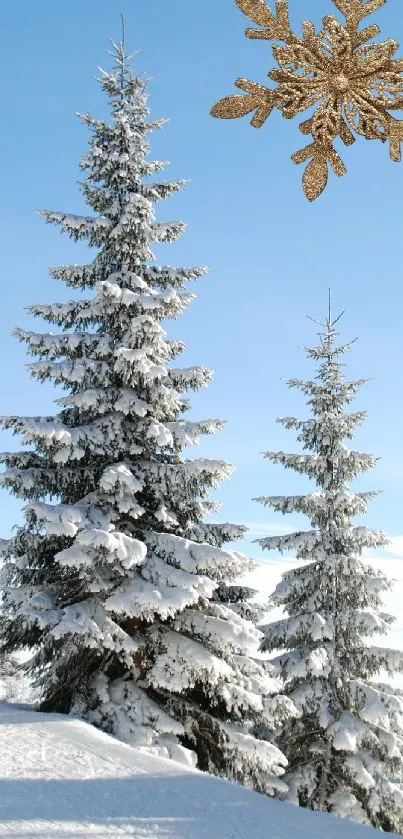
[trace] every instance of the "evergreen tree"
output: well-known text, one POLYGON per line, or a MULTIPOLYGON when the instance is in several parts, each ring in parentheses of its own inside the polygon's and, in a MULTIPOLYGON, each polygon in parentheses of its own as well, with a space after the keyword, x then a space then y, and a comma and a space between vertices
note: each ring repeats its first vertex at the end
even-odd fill
POLYGON ((313 381, 291 380, 287 384, 305 394, 311 414, 305 421, 290 416, 278 420, 285 428, 295 430, 304 453, 267 452, 266 458, 313 480, 316 486, 314 491, 305 495, 270 497, 255 499, 278 512, 304 514, 311 520, 311 530, 259 540, 263 549, 280 551, 293 550, 303 563, 300 567, 285 573, 272 598, 273 603, 283 608, 284 617, 262 628, 266 637, 261 649, 278 654, 271 662, 285 681, 285 691, 302 715, 285 724, 277 742, 290 762, 285 779, 290 788, 289 799, 305 807, 330 812, 390 831, 403 829, 403 795, 390 779, 399 776, 403 752, 403 701, 390 687, 377 685, 374 680, 381 669, 391 675, 402 667, 402 653, 371 645, 371 636, 387 632, 393 618, 383 612, 382 595, 391 587, 388 578, 360 558, 364 549, 383 547, 387 541, 383 533, 351 523, 354 517, 365 512, 375 492, 355 492, 350 485, 355 478, 373 467, 376 461, 373 456, 349 449, 345 443, 365 417, 365 412, 348 412, 347 407, 359 390, 364 381, 345 381, 342 360, 352 345, 338 345, 338 333, 329 308, 329 317, 321 327, 318 346, 307 350, 308 357, 317 364, 317 376, 313 381))
POLYGON ((71 302, 31 306, 28 311, 61 329, 59 334, 16 331, 37 359, 29 369, 39 381, 51 381, 66 390, 56 417, 6 417, 2 425, 20 435, 28 450, 2 456, 6 469, 2 481, 17 497, 28 501, 24 523, 4 548, 5 573, 2 642, 6 653, 25 647, 37 649, 31 668, 43 692, 43 710, 76 713, 128 742, 152 747, 179 760, 197 760, 199 767, 269 792, 286 790, 281 780, 285 759, 275 746, 258 742, 252 734, 257 722, 273 726, 275 718, 291 713, 292 703, 278 694, 278 681, 249 655, 260 641, 243 589, 231 586, 251 565, 244 556, 221 546, 244 535, 242 527, 204 523, 204 516, 215 509, 207 493, 232 471, 223 461, 185 458, 183 450, 197 442, 200 435, 218 432, 222 423, 216 420, 193 422, 183 418, 189 406, 185 394, 206 385, 212 376, 207 369, 173 367, 170 362, 185 349, 182 342, 168 338, 160 322, 179 316, 193 299, 183 288, 206 271, 202 268, 157 267, 151 248, 156 243, 174 242, 185 229, 181 222, 155 223, 153 205, 179 191, 185 182, 152 182, 149 178, 164 169, 165 164, 149 160, 148 133, 163 123, 150 121, 145 81, 133 75, 123 45, 114 45, 115 65, 111 72, 102 72, 100 83, 109 100, 112 117, 110 124, 86 114, 81 118, 91 132, 90 151, 82 158, 81 167, 87 174, 81 190, 94 215, 87 217, 47 211, 41 214, 71 237, 98 248, 92 264, 51 268, 52 277, 83 293, 71 302))

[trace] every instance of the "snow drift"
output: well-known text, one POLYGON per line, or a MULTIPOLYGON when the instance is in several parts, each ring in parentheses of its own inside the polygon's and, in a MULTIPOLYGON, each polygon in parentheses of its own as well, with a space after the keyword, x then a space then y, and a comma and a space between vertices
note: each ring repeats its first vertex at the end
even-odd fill
POLYGON ((378 831, 278 802, 243 788, 127 746, 77 720, 57 715, 43 715, 20 706, 0 704, 0 836, 12 839, 116 839, 257 839, 366 839, 381 837, 378 831))

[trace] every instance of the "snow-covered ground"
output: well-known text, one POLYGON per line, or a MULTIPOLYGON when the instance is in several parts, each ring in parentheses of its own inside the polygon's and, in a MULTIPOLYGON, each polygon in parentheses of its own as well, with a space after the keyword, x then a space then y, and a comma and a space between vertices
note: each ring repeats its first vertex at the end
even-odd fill
POLYGON ((118 742, 84 723, 60 716, 39 714, 18 706, 0 704, 0 836, 12 839, 128 839, 372 839, 382 835, 377 831, 274 801, 242 788, 147 754, 118 742))

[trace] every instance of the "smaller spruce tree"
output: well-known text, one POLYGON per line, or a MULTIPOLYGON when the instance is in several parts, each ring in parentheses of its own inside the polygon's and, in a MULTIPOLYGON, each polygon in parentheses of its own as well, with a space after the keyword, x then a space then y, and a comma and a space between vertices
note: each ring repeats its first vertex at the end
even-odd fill
POLYGON ((351 450, 344 445, 367 415, 361 411, 350 413, 346 410, 364 381, 345 381, 341 359, 352 345, 340 346, 329 304, 329 315, 321 329, 318 346, 307 350, 308 357, 317 364, 317 376, 313 381, 291 380, 287 384, 306 395, 311 414, 305 421, 290 416, 278 420, 285 428, 295 430, 304 453, 267 452, 267 458, 314 480, 317 489, 306 495, 255 498, 278 512, 304 514, 311 520, 311 530, 258 540, 264 550, 293 550, 304 565, 284 574, 271 599, 284 610, 284 617, 263 627, 265 637, 262 650, 278 654, 272 662, 285 681, 286 691, 302 715, 285 724, 278 742, 290 763, 285 777, 290 789, 289 800, 314 810, 326 811, 389 831, 403 829, 403 794, 391 781, 400 771, 403 752, 403 701, 391 688, 376 684, 374 680, 381 669, 391 675, 402 667, 402 653, 372 645, 370 637, 387 632, 393 619, 383 612, 382 595, 391 587, 388 578, 361 559, 363 550, 381 548, 387 541, 383 533, 351 523, 354 517, 365 512, 376 492, 355 492, 350 487, 351 480, 375 466, 376 459, 371 455, 351 450))

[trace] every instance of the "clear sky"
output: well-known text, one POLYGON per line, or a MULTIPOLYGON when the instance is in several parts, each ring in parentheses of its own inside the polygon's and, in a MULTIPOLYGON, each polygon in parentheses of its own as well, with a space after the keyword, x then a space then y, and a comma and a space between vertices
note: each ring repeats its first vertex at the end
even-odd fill
MULTIPOLYGON (((159 219, 182 218, 189 228, 179 243, 159 249, 161 262, 208 265, 212 271, 197 286, 198 298, 188 313, 172 325, 172 334, 188 342, 187 363, 211 366, 216 372, 214 384, 193 399, 194 416, 227 418, 227 430, 203 443, 200 454, 231 460, 237 468, 232 482, 221 488, 222 519, 251 524, 253 535, 273 532, 287 523, 250 501, 254 495, 303 492, 304 481, 260 459, 262 449, 294 450, 294 437, 275 424, 275 416, 306 412, 301 397, 285 388, 286 377, 309 374, 310 366, 299 348, 315 339, 315 328, 305 315, 324 316, 328 286, 332 286, 335 309, 347 309, 341 325, 344 337, 360 337, 347 364, 347 375, 372 378, 357 402, 370 413, 357 439, 357 446, 380 457, 377 471, 364 477, 363 486, 384 491, 372 506, 369 521, 396 536, 403 534, 402 362, 403 250, 402 227, 403 165, 390 163, 387 146, 362 140, 342 152, 349 173, 341 180, 332 175, 327 192, 311 206, 301 194, 302 168, 291 164, 290 154, 305 143, 296 120, 289 122, 276 113, 260 131, 253 130, 246 119, 232 122, 211 119, 209 109, 218 98, 235 91, 232 83, 239 74, 263 83, 272 60, 265 42, 250 42, 242 35, 247 22, 232 0, 70 0, 66 2, 20 0, 2 7, 1 89, 2 119, 0 163, 1 169, 2 293, 0 309, 1 414, 52 414, 53 389, 30 380, 24 368, 26 350, 11 337, 12 326, 30 323, 23 309, 28 303, 62 300, 71 294, 48 276, 46 266, 86 260, 85 248, 72 243, 35 215, 36 207, 81 213, 83 206, 77 185, 79 156, 86 149, 86 132, 75 116, 76 111, 105 115, 105 105, 93 76, 100 64, 109 67, 108 37, 120 37, 119 11, 125 15, 128 45, 141 49, 136 67, 150 77, 150 104, 154 116, 169 116, 170 123, 154 137, 153 155, 171 162, 166 176, 190 178, 187 190, 163 206, 159 219)), ((392 0, 375 16, 384 36, 403 41, 402 0, 392 0)), ((333 11, 331 0, 289 0, 293 24, 300 27, 301 15, 316 20, 333 11)), ((19 517, 19 504, 1 492, 0 535, 6 537, 19 517)), ((17 442, 3 433, 0 446, 13 449, 17 442)))

